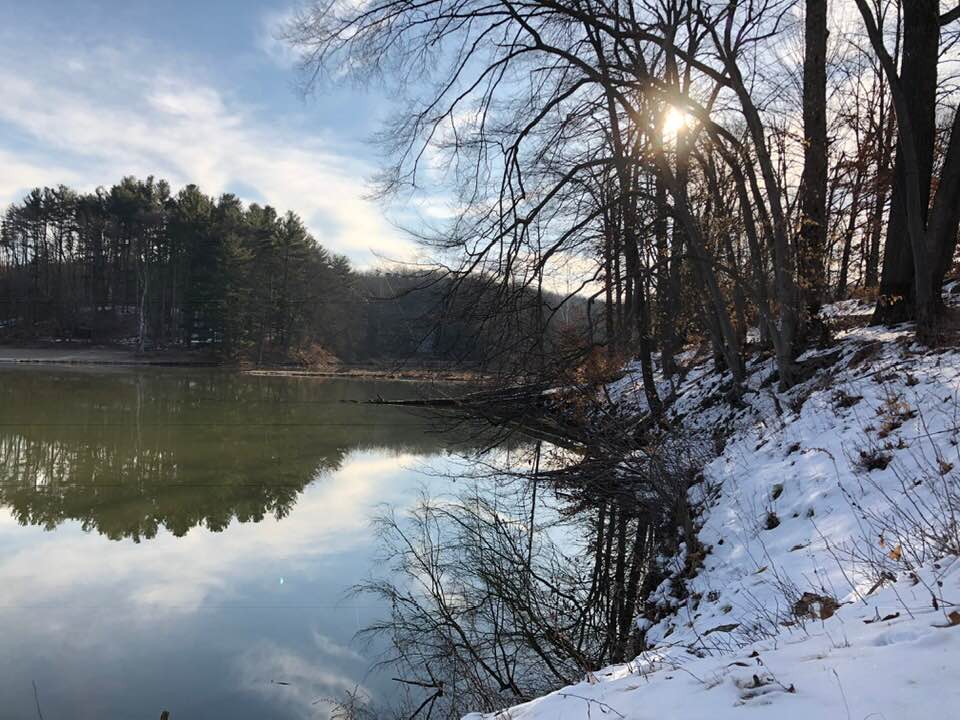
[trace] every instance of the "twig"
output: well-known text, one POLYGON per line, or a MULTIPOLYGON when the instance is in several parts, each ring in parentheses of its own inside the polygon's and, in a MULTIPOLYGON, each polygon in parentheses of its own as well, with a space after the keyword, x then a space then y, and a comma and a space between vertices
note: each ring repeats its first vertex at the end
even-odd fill
POLYGON ((847 719, 850 720, 851 716, 850 710, 845 694, 843 687, 838 674, 835 668, 833 668, 832 671, 837 680, 841 695, 846 711, 847 719))
POLYGON ((43 714, 42 714, 36 682, 32 680, 32 684, 34 693, 36 707, 37 713, 39 720, 44 720, 43 714))
POLYGON ((591 703, 596 704, 600 709, 602 713, 611 712, 615 714, 619 717, 625 720, 626 716, 621 713, 609 705, 601 701, 594 699, 571 693, 560 693, 559 696, 565 698, 569 697, 583 700, 588 704, 588 708, 591 703))
POLYGON ((433 707, 438 698, 443 697, 443 692, 442 688, 438 688, 434 694, 426 698, 416 710, 409 716, 408 720, 414 720, 420 713, 423 709, 429 705, 428 713, 427 717, 429 718, 432 713, 433 707))

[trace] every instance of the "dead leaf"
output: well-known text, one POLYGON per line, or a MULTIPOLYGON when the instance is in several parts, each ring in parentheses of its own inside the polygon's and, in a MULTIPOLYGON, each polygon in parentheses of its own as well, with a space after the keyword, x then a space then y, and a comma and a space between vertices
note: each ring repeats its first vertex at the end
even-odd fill
POLYGON ((837 600, 831 597, 809 592, 804 592, 802 596, 793 604, 793 613, 796 617, 800 618, 808 616, 817 619, 825 620, 833 616, 840 605, 837 600))
POLYGON ((895 561, 900 561, 902 554, 902 547, 899 543, 897 546, 888 553, 888 557, 895 561))
POLYGON ((933 627, 940 628, 947 628, 954 627, 960 625, 960 611, 955 610, 950 612, 947 616, 948 623, 944 624, 934 624, 933 627))
POLYGON ((862 621, 866 624, 871 624, 877 622, 883 622, 893 620, 900 617, 900 612, 895 612, 887 615, 881 618, 878 611, 874 610, 876 611, 875 617, 862 621))

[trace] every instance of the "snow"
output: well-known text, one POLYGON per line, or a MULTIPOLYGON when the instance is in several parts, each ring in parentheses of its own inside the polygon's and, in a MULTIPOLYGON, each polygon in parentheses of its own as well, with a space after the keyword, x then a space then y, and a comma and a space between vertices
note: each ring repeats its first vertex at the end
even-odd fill
MULTIPOLYGON (((932 536, 952 531, 944 496, 960 494, 960 352, 916 346, 908 327, 898 329, 854 328, 840 333, 837 347, 806 353, 805 360, 838 353, 833 363, 787 393, 776 392, 771 360, 751 360, 743 409, 710 400, 725 380, 705 364, 694 367, 681 384, 672 412, 690 437, 710 437, 718 427, 729 431, 725 446, 704 469, 704 481, 691 488, 691 500, 700 511, 698 539, 708 551, 695 578, 681 579, 687 548, 666 561, 672 573, 648 599, 657 604, 655 617, 638 619, 650 649, 631 662, 587 675, 584 681, 496 716, 513 720, 584 720, 588 718, 711 718, 895 720, 899 718, 960 719, 960 613, 960 572, 960 558, 933 543, 932 536)), ((607 390, 614 401, 644 407, 638 368, 628 368, 628 375, 607 390)), ((860 314, 856 307, 844 307, 829 316, 860 314)))
POLYGON ((848 317, 856 317, 869 316, 873 314, 874 304, 858 299, 848 299, 825 305, 821 310, 821 317, 827 318, 848 317))

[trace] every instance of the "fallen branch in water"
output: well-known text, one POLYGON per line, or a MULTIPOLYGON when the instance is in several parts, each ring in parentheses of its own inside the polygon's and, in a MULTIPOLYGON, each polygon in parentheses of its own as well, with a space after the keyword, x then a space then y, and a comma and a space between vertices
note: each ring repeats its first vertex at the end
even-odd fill
POLYGON ((37 712, 38 716, 40 720, 44 720, 44 718, 41 710, 37 686, 35 681, 32 681, 37 712))

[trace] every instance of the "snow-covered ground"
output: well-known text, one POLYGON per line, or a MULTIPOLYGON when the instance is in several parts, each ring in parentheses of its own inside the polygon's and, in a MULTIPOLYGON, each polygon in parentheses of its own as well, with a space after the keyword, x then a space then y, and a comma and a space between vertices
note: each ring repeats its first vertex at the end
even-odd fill
MULTIPOLYGON (((857 328, 841 333, 839 345, 818 355, 838 354, 812 379, 786 393, 777 393, 770 361, 753 360, 743 409, 715 400, 722 379, 707 366, 696 367, 686 376, 673 411, 693 437, 725 428, 726 446, 705 468, 703 481, 691 489, 691 498, 700 510, 699 539, 706 553, 695 577, 683 579, 687 550, 665 561, 672 572, 650 599, 654 618, 640 620, 650 649, 632 662, 586 676, 582 682, 498 715, 513 720, 740 718, 875 720, 960 718, 960 560, 942 546, 959 542, 960 493, 960 352, 916 346, 908 330, 857 328)), ((630 375, 610 389, 616 398, 643 401, 638 376, 630 375)))
POLYGON ((875 305, 873 303, 858 299, 848 299, 825 305, 821 311, 821 316, 828 319, 846 316, 847 317, 862 317, 872 315, 875 305))

